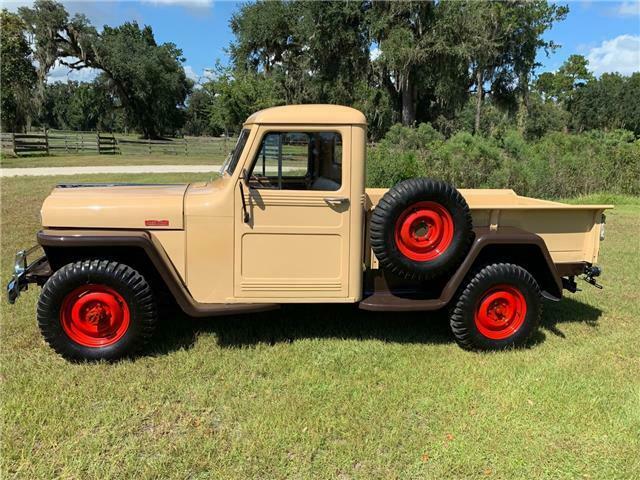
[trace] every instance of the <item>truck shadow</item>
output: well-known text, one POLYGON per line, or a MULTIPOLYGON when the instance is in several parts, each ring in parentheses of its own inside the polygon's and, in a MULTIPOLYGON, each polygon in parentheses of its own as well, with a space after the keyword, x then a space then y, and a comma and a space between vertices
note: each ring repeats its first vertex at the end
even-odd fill
POLYGON ((567 338, 561 327, 563 323, 583 323, 591 327, 596 327, 598 320, 602 313, 600 309, 570 298, 564 298, 559 302, 545 302, 543 317, 541 323, 542 331, 547 331, 554 335, 563 338, 567 338))
MULTIPOLYGON (((261 344, 291 343, 303 339, 320 339, 325 338, 367 340, 375 340, 393 343, 403 343, 440 344, 453 343, 454 339, 449 329, 446 311, 415 313, 365 312, 352 305, 285 305, 281 309, 263 313, 196 319, 186 316, 176 307, 161 307, 161 320, 151 354, 164 354, 172 351, 192 348, 200 335, 214 334, 220 346, 227 348, 239 348, 261 344)), ((566 297, 560 303, 545 302, 541 328, 531 341, 529 346, 534 346, 544 341, 547 332, 566 339, 561 327, 563 323, 580 322, 590 326, 596 326, 601 310, 566 297)))

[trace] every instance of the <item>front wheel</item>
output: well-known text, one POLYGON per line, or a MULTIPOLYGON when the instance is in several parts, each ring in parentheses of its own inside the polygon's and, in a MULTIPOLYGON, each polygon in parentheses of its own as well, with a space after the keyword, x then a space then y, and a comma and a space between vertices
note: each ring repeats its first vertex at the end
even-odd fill
POLYGON ((536 281, 528 271, 519 266, 511 264, 494 264, 485 267, 476 273, 467 283, 454 304, 450 318, 450 324, 456 340, 461 347, 471 350, 497 350, 524 345, 537 329, 542 311, 542 299, 539 287, 536 281))
POLYGON ((37 313, 39 327, 47 343, 60 355, 71 360, 113 360, 139 352, 151 338, 157 322, 157 310, 149 285, 142 275, 127 265, 112 261, 94 259, 71 263, 56 271, 43 287, 38 304, 37 313))

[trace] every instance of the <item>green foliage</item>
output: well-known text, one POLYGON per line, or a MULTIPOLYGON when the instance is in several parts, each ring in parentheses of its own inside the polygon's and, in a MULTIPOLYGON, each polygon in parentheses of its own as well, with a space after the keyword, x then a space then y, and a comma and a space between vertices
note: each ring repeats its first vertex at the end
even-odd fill
POLYGON ((528 114, 525 123, 525 133, 526 138, 531 139, 539 138, 549 132, 556 131, 563 131, 567 129, 571 119, 569 112, 552 102, 544 102, 539 94, 534 93, 529 98, 528 114))
POLYGON ((595 79, 585 84, 575 95, 573 100, 569 106, 569 110, 573 116, 572 126, 577 130, 585 130, 599 128, 608 130, 621 128, 633 131, 636 135, 640 137, 640 72, 636 72, 627 78, 619 74, 603 74, 599 79, 595 79))
POLYGON ((150 26, 140 28, 136 22, 126 23, 118 27, 105 26, 99 34, 85 16, 78 14, 70 18, 63 5, 51 0, 36 0, 32 8, 22 6, 19 11, 26 24, 26 31, 32 37, 34 46, 34 57, 38 62, 38 72, 41 88, 41 99, 44 100, 44 86, 47 73, 57 62, 72 69, 95 68, 102 71, 99 80, 117 99, 125 113, 127 124, 143 133, 145 137, 156 137, 163 133, 171 133, 184 123, 182 108, 191 88, 191 83, 186 77, 182 64, 182 52, 173 43, 157 44, 150 26))
POLYGON ((112 88, 118 97, 126 113, 128 124, 140 131, 147 137, 156 137, 163 133, 172 133, 183 125, 183 111, 177 106, 183 106, 187 95, 191 92, 192 83, 186 77, 182 63, 182 52, 173 43, 156 44, 151 27, 140 28, 137 23, 127 23, 115 28, 105 26, 101 35, 99 45, 100 57, 99 67, 104 71, 100 78, 104 84, 112 88))
POLYGON ((227 133, 238 132, 246 119, 254 112, 262 109, 284 103, 282 85, 272 77, 264 77, 253 72, 249 71, 232 70, 218 66, 216 78, 204 84, 203 88, 209 93, 210 103, 210 113, 209 122, 210 128, 223 130, 227 133))
POLYGON ((13 131, 22 130, 29 121, 32 109, 31 94, 36 84, 36 73, 30 59, 31 51, 27 40, 23 34, 24 25, 20 17, 3 9, 0 13, 0 80, 2 84, 0 91, 0 131, 13 131))
POLYGON ((236 37, 229 50, 236 70, 259 74, 279 83, 283 100, 287 103, 337 103, 350 104, 354 102, 353 87, 362 77, 368 66, 368 46, 363 2, 293 2, 270 1, 243 4, 231 20, 230 25, 236 37))
POLYGON ((535 83, 536 90, 549 100, 553 100, 560 103, 570 103, 573 97, 574 93, 594 79, 594 77, 588 68, 588 60, 582 55, 570 55, 556 73, 546 72, 540 75, 535 83))
POLYGON ((55 83, 45 86, 45 99, 40 120, 41 124, 50 128, 74 130, 114 130, 114 107, 112 98, 100 82, 87 83, 69 82, 65 83, 55 83))
POLYGON ((206 88, 199 88, 194 90, 188 99, 187 108, 185 114, 185 123, 182 130, 185 135, 199 136, 203 135, 212 136, 221 134, 221 129, 213 127, 210 121, 214 99, 212 92, 206 88))
POLYGON ((614 194, 638 195, 640 191, 640 141, 634 141, 632 132, 624 131, 571 134, 552 132, 535 141, 527 142, 521 134, 514 130, 504 132, 500 138, 478 136, 462 131, 445 140, 426 124, 416 129, 394 126, 378 145, 369 150, 367 176, 368 186, 388 187, 406 178, 421 176, 443 179, 460 188, 512 188, 520 194, 545 198, 569 197, 604 191, 614 194))

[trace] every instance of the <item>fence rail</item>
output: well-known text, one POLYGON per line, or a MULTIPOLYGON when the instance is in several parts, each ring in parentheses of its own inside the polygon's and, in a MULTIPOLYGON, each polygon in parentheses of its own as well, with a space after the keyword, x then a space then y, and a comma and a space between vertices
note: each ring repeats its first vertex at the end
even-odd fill
POLYGON ((199 137, 190 137, 159 139, 140 139, 133 136, 100 132, 75 132, 55 130, 47 130, 43 132, 21 133, 0 133, 0 147, 3 154, 12 154, 16 156, 66 155, 70 154, 147 155, 225 155, 233 145, 232 140, 227 138, 199 137))

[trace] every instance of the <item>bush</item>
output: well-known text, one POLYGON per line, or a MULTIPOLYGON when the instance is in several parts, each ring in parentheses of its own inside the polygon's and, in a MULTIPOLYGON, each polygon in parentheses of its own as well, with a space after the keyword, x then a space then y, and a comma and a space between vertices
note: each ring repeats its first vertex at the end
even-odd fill
POLYGON ((458 132, 447 140, 428 124, 421 124, 417 129, 395 125, 379 143, 370 149, 368 158, 367 181, 368 186, 389 187, 406 178, 424 176, 446 180, 459 188, 511 188, 523 195, 545 198, 570 197, 598 193, 640 195, 640 141, 635 141, 632 132, 621 130, 609 132, 595 131, 579 134, 552 132, 537 140, 528 141, 519 133, 513 130, 504 131, 499 138, 475 136, 465 132, 458 132))

